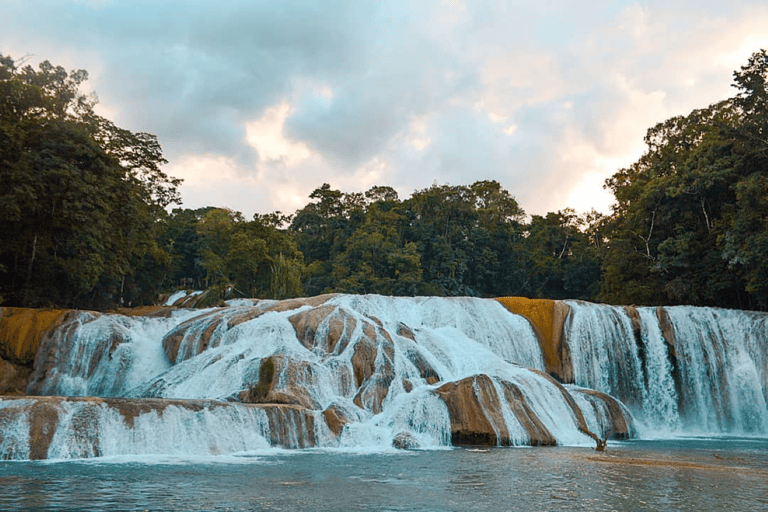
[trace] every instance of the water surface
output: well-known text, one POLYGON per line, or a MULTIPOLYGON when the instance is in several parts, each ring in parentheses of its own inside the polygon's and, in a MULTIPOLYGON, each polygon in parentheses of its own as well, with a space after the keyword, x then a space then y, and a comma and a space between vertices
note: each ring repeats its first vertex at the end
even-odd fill
POLYGON ((768 439, 691 439, 611 443, 603 454, 588 448, 498 448, 486 450, 458 449, 380 453, 352 453, 321 451, 273 451, 226 458, 183 459, 155 458, 0 463, 0 511, 104 510, 147 511, 203 510, 208 511, 332 511, 497 511, 644 510, 749 511, 768 510, 768 439))

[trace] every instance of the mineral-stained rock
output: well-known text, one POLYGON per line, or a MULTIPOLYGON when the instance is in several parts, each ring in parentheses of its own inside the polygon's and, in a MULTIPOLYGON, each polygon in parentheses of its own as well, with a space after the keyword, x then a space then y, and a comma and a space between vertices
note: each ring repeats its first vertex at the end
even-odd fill
POLYGON ((387 331, 382 328, 366 322, 363 328, 363 336, 354 341, 354 352, 351 359, 356 382, 359 389, 354 399, 355 404, 376 414, 382 411, 382 404, 389 391, 389 387, 395 378, 394 367, 394 345, 387 331))
POLYGON ((376 369, 376 360, 378 352, 378 346, 376 338, 376 329, 373 324, 367 323, 363 325, 363 335, 354 341, 354 352, 351 359, 357 387, 359 387, 368 379, 372 376, 376 369))
POLYGON ((269 420, 270 432, 270 445, 286 448, 309 448, 316 445, 314 421, 314 416, 304 408, 296 406, 275 404, 265 404, 260 406, 265 412, 269 420))
POLYGON ((31 365, 34 361, 44 336, 54 327, 62 322, 68 310, 14 308, 0 308, 0 358, 19 365, 31 365))
POLYGON ((516 383, 498 379, 501 397, 491 377, 481 374, 454 382, 449 382, 434 391, 447 404, 451 425, 451 443, 461 445, 495 445, 507 446, 521 441, 534 446, 548 446, 557 444, 557 440, 528 403, 524 393, 516 383), (501 410, 507 407, 514 415, 527 434, 527 439, 513 439, 501 410))
POLYGON ((590 389, 571 390, 571 392, 580 392, 595 409, 598 417, 606 416, 607 423, 603 437, 614 439, 628 439, 633 437, 634 428, 632 422, 632 418, 616 399, 605 393, 590 389))
POLYGON ((321 305, 334 295, 324 295, 315 297, 290 299, 278 301, 262 301, 253 306, 238 306, 219 308, 195 317, 183 322, 170 331, 163 339, 163 347, 169 360, 176 364, 196 356, 209 348, 215 347, 219 345, 223 336, 232 328, 271 312, 282 312, 309 306, 314 309, 308 310, 310 315, 321 315, 313 312, 323 309, 321 305))
POLYGON ((274 366, 274 375, 269 381, 261 383, 257 380, 251 383, 250 388, 241 392, 239 397, 241 402, 248 403, 273 404, 295 405, 311 409, 318 409, 320 405, 312 394, 317 385, 313 377, 312 365, 307 361, 294 359, 289 357, 280 355, 269 358, 274 366), (260 383, 265 388, 257 393, 255 387, 260 383))
POLYGON ((434 384, 442 380, 439 374, 421 353, 414 347, 413 349, 404 351, 405 356, 416 368, 419 372, 420 376, 427 381, 428 384, 434 384))
MULTIPOLYGON (((326 320, 331 313, 335 312, 337 308, 329 305, 324 305, 314 308, 301 311, 289 317, 288 319, 295 329, 297 338, 307 349, 312 350, 319 343, 316 338, 316 334, 322 322, 326 320)), ((334 339, 333 346, 338 341, 343 331, 343 322, 339 320, 335 322, 328 335, 328 339, 334 339)))
POLYGON ((29 423, 29 443, 30 449, 29 460, 37 460, 47 458, 48 450, 58 425, 60 409, 57 404, 48 401, 36 402, 31 408, 29 423))
POLYGON ((322 412, 322 414, 330 431, 337 437, 341 434, 346 424, 350 422, 350 419, 345 415, 344 411, 339 406, 331 405, 322 412))
POLYGON ((521 389, 516 385, 510 382, 502 382, 502 386, 504 391, 504 398, 521 425, 528 433, 531 446, 549 446, 556 445, 557 441, 528 403, 521 389))
POLYGON ((509 434, 502 416, 498 393, 490 378, 486 375, 479 375, 466 378, 459 381, 446 383, 435 391, 447 406, 451 423, 451 443, 455 445, 506 445, 510 443, 509 434))
MULTIPOLYGON (((101 421, 106 417, 108 422, 114 423, 114 411, 122 418, 125 428, 134 429, 139 416, 153 413, 153 423, 162 417, 170 407, 192 413, 240 408, 262 410, 268 422, 263 433, 271 445, 287 448, 308 448, 316 445, 313 413, 301 407, 277 404, 246 405, 207 400, 98 398, 28 397, 0 397, 0 426, 21 425, 27 424, 28 433, 0 429, 0 458, 23 458, 34 460, 50 458, 55 433, 61 435, 64 429, 69 440, 66 446, 75 451, 68 455, 80 458, 103 455, 102 443, 111 439, 103 438, 101 421), (16 435, 17 448, 3 440, 5 435, 16 435)), ((206 416, 197 416, 197 421, 206 416)))
POLYGON ((0 358, 0 394, 13 395, 19 395, 24 394, 32 371, 31 367, 11 363, 0 358))
POLYGON ((242 315, 233 315, 231 310, 227 308, 220 308, 189 319, 176 326, 163 337, 162 344, 167 357, 170 362, 176 364, 196 356, 211 346, 216 346, 224 332, 238 324, 257 317, 264 313, 260 310, 253 308, 245 309, 242 315))
POLYGON ((569 306, 563 302, 546 299, 530 299, 519 297, 502 297, 496 299, 506 308, 513 313, 523 316, 530 322, 539 341, 545 365, 545 371, 562 382, 570 383, 574 381, 573 368, 569 346, 563 335, 563 328, 569 312, 569 306))
POLYGON ((111 312, 131 317, 143 317, 168 318, 172 316, 174 312, 179 310, 173 306, 151 305, 153 306, 148 306, 126 307, 118 308, 112 311, 111 312))
MULTIPOLYGON (((42 340, 34 365, 34 370, 31 374, 27 392, 33 394, 47 394, 51 389, 55 389, 59 383, 72 375, 76 375, 80 379, 87 380, 97 374, 100 365, 112 359, 118 347, 126 341, 126 331, 116 324, 107 322, 103 324, 103 330, 99 331, 99 335, 84 341, 72 341, 77 339, 77 334, 84 325, 105 318, 101 313, 82 311, 69 311, 60 318, 58 325, 48 331, 42 340), (84 352, 83 343, 90 346, 84 352), (67 368, 66 372, 61 371, 62 367, 67 368)), ((109 385, 120 386, 120 380, 115 378, 109 385)))

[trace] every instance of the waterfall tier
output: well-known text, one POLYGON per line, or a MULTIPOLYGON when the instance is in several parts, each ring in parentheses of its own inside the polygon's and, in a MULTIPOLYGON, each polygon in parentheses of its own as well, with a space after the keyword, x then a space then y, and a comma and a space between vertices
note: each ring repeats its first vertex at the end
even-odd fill
POLYGON ((0 398, 0 458, 70 458, 134 454, 213 455, 246 452, 272 447, 295 448, 314 447, 359 449, 426 448, 457 444, 516 445, 593 444, 591 439, 624 438, 641 435, 701 433, 768 436, 767 315, 705 308, 622 308, 571 301, 532 301, 518 298, 492 299, 328 295, 303 299, 230 301, 229 306, 204 310, 162 307, 142 310, 136 315, 0 309, 0 392, 17 391, 22 381, 26 396, 0 398))

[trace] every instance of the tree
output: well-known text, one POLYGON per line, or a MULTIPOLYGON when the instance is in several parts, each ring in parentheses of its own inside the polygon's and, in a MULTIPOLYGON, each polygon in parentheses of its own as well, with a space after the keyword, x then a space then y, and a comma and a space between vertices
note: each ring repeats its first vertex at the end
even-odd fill
POLYGON ((685 304, 762 309, 768 307, 768 270, 765 257, 768 246, 768 118, 768 57, 762 49, 751 57, 747 65, 734 73, 735 87, 740 91, 735 97, 682 116, 672 118, 650 129, 645 140, 649 150, 635 164, 617 173, 606 182, 617 198, 612 216, 606 221, 608 245, 603 262, 604 273, 600 296, 605 301, 646 304, 685 304))
POLYGON ((134 277, 138 261, 150 255, 161 256, 155 243, 155 224, 167 202, 177 200, 176 187, 179 182, 159 172, 159 166, 163 161, 159 145, 151 135, 128 137, 130 131, 122 131, 131 141, 111 146, 99 139, 102 125, 111 124, 92 114, 95 97, 79 94, 79 85, 88 78, 83 69, 69 73, 44 61, 36 71, 29 65, 19 70, 10 56, 0 56, 0 215, 5 220, 0 227, 0 287, 8 304, 26 306, 49 305, 87 307, 115 305, 122 299, 126 281, 134 277), (142 155, 140 162, 121 157, 120 151, 129 151, 142 155))

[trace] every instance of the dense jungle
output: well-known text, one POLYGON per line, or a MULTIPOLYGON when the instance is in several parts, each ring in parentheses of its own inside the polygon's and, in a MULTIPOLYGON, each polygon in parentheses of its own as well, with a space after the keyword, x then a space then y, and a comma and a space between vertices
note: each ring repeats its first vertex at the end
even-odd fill
POLYGON ((46 61, 36 68, 0 54, 0 303, 4 306, 106 309, 155 303, 159 295, 181 288, 209 290, 206 300, 212 303, 235 297, 287 298, 333 292, 403 296, 523 296, 531 298, 580 299, 616 304, 659 305, 683 304, 768 311, 768 54, 760 49, 733 76, 734 97, 664 121, 647 130, 645 154, 631 166, 619 170, 604 184, 616 197, 610 214, 578 213, 570 209, 528 216, 509 191, 496 181, 479 181, 466 185, 434 184, 403 199, 390 185, 375 186, 366 191, 341 191, 324 182, 311 193, 305 206, 292 213, 256 214, 251 220, 223 206, 181 209, 180 179, 165 175, 161 143, 151 134, 123 129, 94 112, 97 96, 80 91, 89 74, 83 70, 67 71, 46 61))

